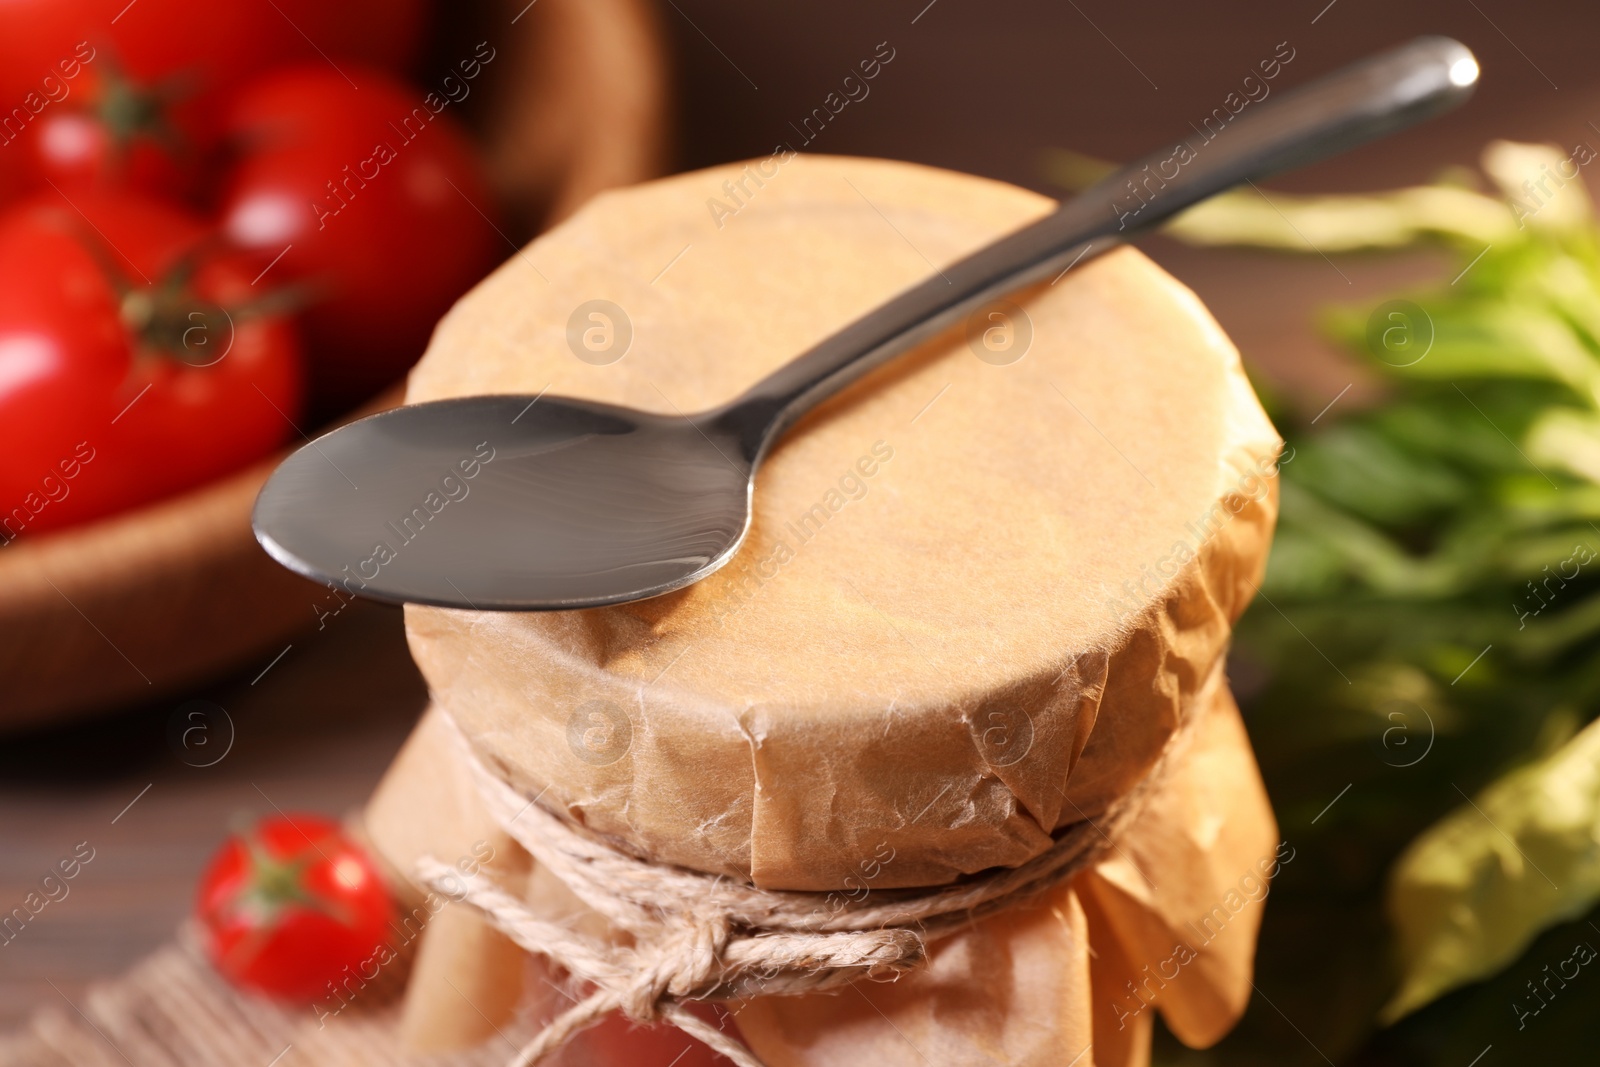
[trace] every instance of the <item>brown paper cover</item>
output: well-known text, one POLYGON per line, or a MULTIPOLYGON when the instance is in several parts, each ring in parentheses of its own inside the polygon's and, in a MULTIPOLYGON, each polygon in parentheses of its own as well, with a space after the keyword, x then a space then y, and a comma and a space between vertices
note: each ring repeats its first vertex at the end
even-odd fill
MULTIPOLYGON (((779 444, 758 476, 750 538, 728 567, 683 592, 616 608, 535 615, 407 608, 411 648, 433 691, 487 762, 528 795, 650 857, 779 888, 832 890, 868 879, 874 888, 933 884, 1038 854, 1058 825, 1095 815, 1144 773, 1225 649, 1230 624, 1255 590, 1275 513, 1275 435, 1244 378, 1235 350, 1193 295, 1137 252, 1121 249, 1015 298, 1005 317, 950 331, 826 403, 779 444)), ((604 196, 505 264, 450 312, 410 381, 410 401, 489 392, 579 395, 672 414, 711 408, 889 296, 1052 208, 1050 200, 1003 184, 907 164, 801 156, 703 171, 604 196), (609 329, 631 335, 624 355, 605 365, 579 357, 588 301, 610 301, 609 329)))

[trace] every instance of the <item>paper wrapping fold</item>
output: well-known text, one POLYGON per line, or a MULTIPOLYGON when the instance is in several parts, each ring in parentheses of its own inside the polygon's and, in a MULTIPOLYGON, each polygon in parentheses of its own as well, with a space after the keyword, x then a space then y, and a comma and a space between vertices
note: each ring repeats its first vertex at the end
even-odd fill
MULTIPOLYGON (((980 359, 987 319, 939 338, 831 401, 779 444, 758 478, 750 539, 727 567, 682 593, 582 613, 508 614, 407 607, 410 644, 437 700, 453 713, 486 762, 528 795, 653 858, 787 889, 833 889, 888 849, 897 858, 874 876, 876 887, 927 885, 1038 854, 1056 827, 1099 811, 1145 771, 1225 644, 1263 564, 1276 502, 1271 466, 1279 442, 1245 381, 1234 349, 1194 296, 1136 252, 1125 249, 1075 268, 1056 283, 1019 296, 1008 330, 1026 353, 1004 366, 980 359)), ((1051 201, 1009 186, 906 164, 796 156, 759 187, 734 166, 607 194, 502 267, 452 309, 410 381, 409 400, 503 391, 578 395, 672 413, 712 406, 942 264, 1050 210, 1051 201), (574 353, 588 326, 632 339, 617 362, 597 366, 574 353), (706 207, 742 181, 750 196, 732 219, 706 207), (605 323, 580 310, 596 299, 612 302, 605 323)))
MULTIPOLYGON (((1191 712, 1201 716, 1186 747, 1140 815, 1100 863, 1037 902, 988 919, 935 946, 929 967, 892 984, 860 983, 842 995, 759 999, 733 1008, 741 1034, 771 1067, 852 1067, 868 1059, 882 1067, 992 1065, 1056 1067, 1093 1045, 1078 1067, 1130 1067, 1147 1063, 1154 1003, 1180 1038, 1198 1047, 1214 1042, 1237 1020, 1250 994, 1251 961, 1264 898, 1265 874, 1280 856, 1272 815, 1235 706, 1218 673, 1191 712)), ((475 1043, 506 1022, 510 1010, 494 1013, 495 996, 472 991, 527 987, 523 1011, 546 1018, 563 1005, 542 965, 494 944, 497 935, 483 926, 462 937, 479 920, 461 910, 450 924, 429 930, 412 982, 407 1023, 419 1047, 435 1049, 475 1043), (522 982, 525 966, 534 968, 535 981, 522 982)), ((422 855, 466 854, 484 816, 456 806, 454 788, 467 777, 440 711, 430 711, 368 807, 366 824, 374 841, 403 871, 422 855)), ((531 908, 554 920, 596 922, 558 884, 534 873, 524 894, 531 908)), ((605 1058, 598 1046, 572 1048, 573 1063, 624 1064, 631 1060, 605 1058)))
MULTIPOLYGON (((1107 993, 1139 978, 1185 1040, 1210 1042, 1242 1011, 1257 917, 1242 917, 1157 992, 1140 970, 1172 955, 1161 943, 1273 849, 1272 821, 1230 699, 1217 678, 1231 623, 1255 592, 1276 512, 1275 435, 1249 388, 1232 347, 1195 297, 1135 251, 1122 250, 1083 265, 874 374, 809 417, 777 447, 760 474, 747 544, 724 570, 678 594, 604 610, 503 615, 409 606, 408 638, 438 703, 449 711, 481 760, 528 796, 645 856, 775 888, 854 892, 932 884, 1039 854, 1056 827, 1098 815, 1148 771, 1183 715, 1214 710, 1173 786, 1184 799, 1151 808, 1108 861, 1036 907, 988 920, 938 949, 928 972, 841 998, 756 1001, 741 1022, 768 1062, 819 1067, 851 1058, 805 1019, 843 1025, 855 996, 862 1035, 893 1045, 869 997, 956 1062, 1058 1062, 1066 1044, 1099 1033, 1095 1063, 1142 1063, 1150 1014, 1132 999, 1106 1024, 1107 993), (957 1026, 938 1004, 953 997, 980 1014, 957 1026)), ((899 163, 796 157, 686 175, 602 198, 511 260, 451 311, 410 381, 409 400, 502 391, 578 395, 672 413, 709 408, 935 268, 1050 210, 1050 201, 1006 185, 899 163), (580 351, 587 327, 630 343, 615 363, 580 351)), ((373 838, 402 871, 426 850, 448 862, 461 840, 456 774, 430 717, 368 808, 373 838)), ((423 1028, 437 1044, 470 1037, 476 1024, 445 1019, 423 1028)), ((423 959, 416 983, 439 988, 423 959)), ((434 971, 461 965, 436 953, 434 971)))
POLYGON ((1261 915, 1259 899, 1230 912, 1224 902, 1276 849, 1275 826, 1232 698, 1220 681, 1210 686, 1193 713, 1205 716, 1163 785, 1104 862, 1041 900, 981 922, 935 947, 929 966, 892 984, 860 983, 840 997, 766 998, 749 1003, 737 1016, 743 1034, 770 1067, 853 1067, 865 1061, 888 1067, 932 1062, 949 1067, 1006 1064, 1015 1067, 1059 1067, 1089 1049, 1079 1063, 1111 1067, 1147 1063, 1152 1001, 1181 1039, 1198 1046, 1213 1044, 1238 1019, 1248 998, 1255 937, 1261 915), (1107 898, 1099 889, 1121 864, 1150 875, 1133 899, 1107 898), (1222 908, 1229 919, 1208 941, 1198 932, 1213 908, 1222 908), (1124 936, 1125 926, 1145 936, 1124 936))

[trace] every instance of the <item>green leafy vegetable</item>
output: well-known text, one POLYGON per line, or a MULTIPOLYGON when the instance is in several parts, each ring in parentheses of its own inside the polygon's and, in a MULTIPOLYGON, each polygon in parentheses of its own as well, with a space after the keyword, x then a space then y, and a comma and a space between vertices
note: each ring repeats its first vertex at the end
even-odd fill
POLYGON ((1391 901, 1405 963, 1404 981, 1383 1012, 1385 1020, 1395 1020, 1452 988, 1491 973, 1515 959, 1539 931, 1554 921, 1584 915, 1600 898, 1600 723, 1593 723, 1552 756, 1515 771, 1428 830, 1409 847, 1395 868, 1391 901))
MULTIPOLYGON (((1249 188, 1220 194, 1178 215, 1166 228, 1169 233, 1196 245, 1248 245, 1298 252, 1310 251, 1310 245, 1328 252, 1407 247, 1421 239, 1444 237, 1481 245, 1515 236, 1516 224, 1503 201, 1450 182, 1361 196, 1305 196, 1274 192, 1269 198, 1249 188)), ((1115 170, 1115 165, 1065 150, 1053 150, 1046 158, 1046 172, 1056 184, 1073 191, 1083 190, 1115 170)))
MULTIPOLYGON (((1215 1053, 1227 1064, 1346 1062, 1452 1064, 1472 1059, 1515 1015, 1482 1016, 1484 1002, 1521 996, 1516 960, 1600 901, 1600 725, 1573 735, 1600 712, 1600 236, 1577 169, 1596 153, 1496 141, 1483 152, 1480 177, 1458 171, 1429 186, 1353 196, 1292 196, 1246 189, 1208 202, 1174 219, 1167 232, 1190 243, 1323 253, 1435 245, 1456 261, 1434 286, 1362 306, 1329 309, 1320 324, 1330 336, 1367 357, 1386 394, 1380 405, 1308 426, 1274 411, 1290 447, 1281 466, 1282 513, 1262 596, 1240 623, 1231 671, 1284 833, 1303 858, 1275 884, 1257 961, 1261 1004, 1215 1053)), ((1079 189, 1109 173, 1109 165, 1063 152, 1050 162, 1060 184, 1079 189)), ((1195 1063, 1194 1055, 1161 1045, 1158 1062, 1195 1063)), ((1564 1024, 1541 1022, 1544 1042, 1558 1041, 1564 1024)))

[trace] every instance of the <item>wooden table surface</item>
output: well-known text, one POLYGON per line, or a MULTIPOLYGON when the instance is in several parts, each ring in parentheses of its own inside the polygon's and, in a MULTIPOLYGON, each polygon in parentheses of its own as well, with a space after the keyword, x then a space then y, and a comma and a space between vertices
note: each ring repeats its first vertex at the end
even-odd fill
MULTIPOLYGON (((1555 0, 1370 4, 1361 0, 1144 4, 896 0, 864 12, 844 0, 820 0, 781 8, 722 0, 673 0, 661 16, 679 57, 682 166, 769 153, 876 45, 887 40, 896 53, 865 98, 842 111, 806 150, 912 159, 987 174, 1050 192, 1040 163, 1046 149, 1064 145, 1112 158, 1129 156, 1203 116, 1262 58, 1287 39, 1297 56, 1278 84, 1292 84, 1361 54, 1430 30, 1455 34, 1479 51, 1486 73, 1479 97, 1454 116, 1279 183, 1283 189, 1376 188, 1426 177, 1443 164, 1471 162, 1490 135, 1599 145, 1600 67, 1589 60, 1600 12, 1575 13, 1555 0)), ((234 734, 231 750, 215 764, 169 743, 169 726, 184 700, 122 710, 97 721, 0 741, 0 912, 16 907, 47 870, 85 841, 95 852, 64 899, 50 904, 0 951, 0 1027, 16 1023, 41 1003, 78 998, 91 977, 114 974, 167 938, 188 909, 197 872, 237 815, 299 809, 339 812, 361 804, 421 710, 426 693, 405 651, 398 609, 358 604, 235 677, 187 695, 224 708, 234 734)), ((1307 325, 1311 309, 1331 301, 1361 298, 1440 268, 1426 256, 1394 260, 1195 251, 1157 240, 1150 252, 1205 299, 1252 363, 1313 412, 1356 378, 1347 364, 1315 339, 1307 325)), ((212 734, 219 745, 228 728, 219 718, 212 734)))
POLYGON ((0 1029, 20 1021, 37 1005, 66 996, 76 1001, 88 979, 117 973, 169 938, 189 909, 198 873, 236 818, 299 810, 340 813, 361 805, 425 705, 426 691, 406 652, 399 608, 360 603, 327 620, 326 629, 303 634, 265 674, 273 653, 246 674, 178 699, 86 724, 0 742, 0 908, 9 913, 54 865, 84 842, 95 851, 59 901, 50 903, 10 941, 0 945, 0 1029), (207 719, 189 720, 188 700, 208 700, 207 719), (192 725, 209 727, 183 744, 182 730, 192 725), (179 743, 170 743, 175 717, 179 743))

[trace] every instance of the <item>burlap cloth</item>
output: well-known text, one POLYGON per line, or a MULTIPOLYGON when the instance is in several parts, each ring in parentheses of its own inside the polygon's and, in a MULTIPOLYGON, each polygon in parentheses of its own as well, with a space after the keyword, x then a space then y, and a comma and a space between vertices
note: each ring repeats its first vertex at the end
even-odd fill
MULTIPOLYGON (((408 636, 436 701, 366 810, 370 837, 401 876, 426 855, 450 863, 484 840, 496 847, 496 876, 534 911, 581 928, 604 928, 487 815, 441 710, 446 708, 477 759, 532 801, 636 855, 775 890, 870 892, 940 884, 1039 855, 1063 828, 1102 818, 1151 771, 1176 733, 1184 742, 1130 824, 1071 882, 934 944, 928 965, 893 983, 860 982, 837 996, 757 997, 732 1006, 743 1039, 771 1066, 1145 1063, 1156 1009, 1184 1042, 1207 1046, 1230 1028, 1246 1003, 1264 878, 1282 860, 1269 807, 1221 668, 1231 624, 1256 590, 1276 512, 1275 437, 1245 380, 1235 351, 1195 297, 1135 251, 1123 250, 1082 265, 864 380, 808 417, 777 447, 758 479, 751 537, 730 566, 683 592, 615 609, 527 615, 407 608, 408 636)), ((779 156, 607 194, 511 260, 450 312, 410 382, 410 400, 489 392, 577 394, 667 413, 712 406, 896 291, 1052 207, 1047 199, 983 179, 876 161, 779 156)), ((494 1059, 574 992, 459 904, 445 905, 424 937, 402 1017, 362 1032, 395 1063, 395 1032, 419 1049, 486 1048, 494 1059)), ((302 1039, 319 1056, 324 1035, 370 1023, 343 1016, 302 1039)))

